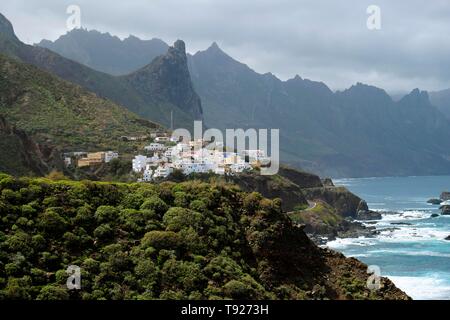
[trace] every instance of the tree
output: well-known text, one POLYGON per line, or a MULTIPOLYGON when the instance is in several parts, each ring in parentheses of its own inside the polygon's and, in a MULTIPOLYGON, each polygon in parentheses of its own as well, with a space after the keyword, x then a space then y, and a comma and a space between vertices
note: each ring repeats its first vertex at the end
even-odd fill
POLYGON ((153 210, 157 215, 161 216, 167 211, 169 207, 163 200, 156 196, 152 196, 152 197, 144 202, 141 207, 141 211, 146 209, 153 210))
POLYGON ((180 235, 174 232, 170 231, 151 231, 146 233, 141 242, 144 248, 152 247, 158 250, 165 249, 178 249, 183 244, 183 240, 180 235))
POLYGON ((70 296, 66 288, 60 286, 54 285, 48 285, 43 287, 40 291, 39 295, 37 296, 37 300, 68 300, 70 296))
POLYGON ((118 210, 115 207, 111 206, 101 206, 97 208, 95 215, 95 217, 98 223, 105 223, 110 222, 114 223, 117 219, 119 214, 118 210))
POLYGON ((59 213, 60 209, 58 208, 48 208, 44 213, 39 215, 38 224, 39 228, 45 232, 49 236, 53 237, 57 237, 63 234, 66 229, 68 223, 67 223, 66 219, 62 217, 59 213))
POLYGON ((191 227, 197 231, 201 229, 202 223, 202 214, 198 213, 191 210, 178 207, 172 207, 165 213, 163 218, 163 222, 166 227, 166 230, 173 231, 179 231, 191 227))

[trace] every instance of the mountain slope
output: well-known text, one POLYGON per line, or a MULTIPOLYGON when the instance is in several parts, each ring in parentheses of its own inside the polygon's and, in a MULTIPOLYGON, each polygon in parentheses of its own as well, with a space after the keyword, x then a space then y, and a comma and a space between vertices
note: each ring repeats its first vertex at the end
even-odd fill
MULTIPOLYGON (((202 110, 198 100, 194 98, 174 100, 173 95, 196 97, 196 92, 184 92, 184 90, 192 90, 189 74, 183 74, 183 77, 174 79, 183 81, 170 83, 158 83, 158 74, 165 71, 158 69, 161 64, 152 65, 145 67, 145 71, 137 72, 141 74, 146 74, 146 79, 155 79, 152 85, 156 85, 160 88, 170 85, 171 95, 166 97, 167 90, 162 92, 152 91, 158 95, 152 95, 137 88, 133 87, 133 77, 122 76, 117 77, 91 69, 79 63, 61 56, 45 48, 30 46, 20 42, 14 34, 12 24, 0 13, 0 23, 3 27, 0 31, 0 52, 40 68, 81 86, 101 97, 109 99, 125 107, 143 117, 166 126, 170 126, 170 115, 173 110, 176 126, 191 127, 193 120, 197 118, 197 114, 189 114, 191 110, 202 110), (181 102, 175 105, 174 102, 181 102)), ((175 70, 183 70, 187 67, 177 64, 186 62, 182 59, 176 59, 172 61, 169 58, 169 63, 173 64, 175 70)), ((174 57, 170 49, 166 56, 174 57)), ((178 46, 179 50, 185 46, 178 46)), ((151 86, 144 83, 140 85, 151 86)), ((180 52, 181 56, 186 53, 180 52)))
POLYGON ((142 119, 125 109, 107 100, 102 99, 80 87, 41 70, 33 66, 27 65, 0 54, 0 112, 10 123, 32 135, 40 143, 45 143, 59 148, 63 150, 72 150, 83 149, 92 150, 117 148, 121 146, 120 136, 127 135, 142 135, 147 134, 152 130, 159 129, 158 125, 142 119))
MULTIPOLYGON (((203 115, 207 126, 221 129, 232 128, 279 128, 281 141, 281 160, 294 166, 325 175, 338 176, 373 176, 450 174, 450 122, 430 102, 426 95, 415 90, 399 101, 393 101, 384 90, 359 83, 344 91, 334 93, 323 83, 297 77, 283 82, 271 74, 259 74, 226 54, 215 42, 209 49, 188 56, 188 66, 195 88, 202 100, 203 115)), ((150 77, 145 76, 140 95, 151 92, 144 82, 150 77)), ((140 86, 140 80, 129 86, 140 86)), ((145 66, 142 70, 152 69, 145 66)), ((433 103, 435 95, 431 94, 433 103)), ((195 108, 187 108, 192 112, 195 108)))
POLYGON ((139 69, 151 62, 155 58, 166 53, 169 47, 166 43, 159 39, 141 40, 133 36, 131 36, 121 41, 118 37, 112 36, 108 33, 101 33, 94 30, 88 31, 84 29, 74 29, 53 42, 47 40, 43 40, 36 46, 46 48, 65 57, 83 64, 95 70, 114 75, 126 75, 139 69))
POLYGON ((446 89, 448 90, 444 90, 435 92, 430 92, 430 99, 433 105, 434 105, 439 108, 440 111, 447 116, 448 119, 450 119, 450 89, 446 89))
POLYGON ((49 172, 53 168, 57 168, 61 169, 62 165, 61 161, 57 161, 60 157, 54 153, 55 149, 49 148, 43 145, 39 145, 23 131, 11 126, 0 114, 0 172, 5 172, 17 176, 43 175, 49 172))
POLYGON ((214 43, 208 50, 197 53, 189 58, 191 73, 197 91, 202 98, 205 118, 209 127, 226 127, 234 123, 244 127, 257 127, 280 128, 282 155, 284 161, 311 171, 334 176, 373 176, 427 174, 450 174, 450 122, 430 103, 426 94, 415 90, 398 102, 394 102, 383 90, 370 86, 359 84, 341 92, 334 93, 322 83, 303 79, 298 76, 287 81, 282 81, 270 74, 259 74, 230 57, 214 43))

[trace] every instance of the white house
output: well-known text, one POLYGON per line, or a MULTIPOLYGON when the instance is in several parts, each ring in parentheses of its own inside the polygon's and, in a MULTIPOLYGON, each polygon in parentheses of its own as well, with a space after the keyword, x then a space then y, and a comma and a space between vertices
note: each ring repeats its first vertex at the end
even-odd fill
POLYGON ((133 171, 137 173, 141 172, 145 169, 149 158, 145 156, 141 155, 137 155, 132 161, 132 163, 133 171))
POLYGON ((111 151, 107 151, 106 153, 105 151, 105 163, 108 163, 114 159, 118 159, 119 157, 119 153, 111 151))
POLYGON ((148 146, 147 146, 143 148, 147 151, 163 151, 167 149, 163 144, 159 143, 152 143, 148 146))
POLYGON ((159 166, 155 171, 153 176, 155 179, 158 178, 166 178, 173 172, 173 168, 169 167, 167 167, 159 166))
POLYGON ((144 172, 143 176, 142 181, 147 182, 153 181, 152 180, 153 172, 154 171, 150 169, 149 170, 148 165, 144 172))

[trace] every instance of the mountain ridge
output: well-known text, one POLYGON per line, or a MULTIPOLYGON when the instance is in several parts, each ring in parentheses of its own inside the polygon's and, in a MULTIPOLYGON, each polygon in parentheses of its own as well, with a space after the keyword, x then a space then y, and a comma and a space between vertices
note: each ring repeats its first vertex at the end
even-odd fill
MULTIPOLYGON (((299 76, 284 81, 269 73, 260 74, 225 53, 216 42, 207 49, 187 56, 187 62, 194 89, 202 101, 203 118, 207 127, 223 128, 280 128, 282 161, 291 165, 326 176, 345 177, 450 174, 450 143, 444 138, 450 135, 450 124, 443 114, 429 102, 427 94, 414 90, 396 102, 383 89, 358 83, 345 90, 333 92, 325 83, 304 79, 299 76)), ((134 106, 140 115, 139 107, 134 106)), ((190 108, 191 113, 196 108, 190 108)))
MULTIPOLYGON (((193 123, 195 117, 189 114, 189 110, 197 108, 199 106, 183 105, 175 105, 169 101, 171 97, 165 97, 161 94, 154 98, 144 94, 132 86, 127 76, 116 77, 99 71, 94 70, 84 65, 55 53, 48 49, 24 44, 16 36, 12 37, 8 27, 9 33, 4 34, 0 32, 0 52, 25 62, 36 66, 42 69, 81 86, 103 98, 106 98, 149 120, 159 123, 167 127, 170 125, 171 113, 173 111, 175 124, 185 127, 193 123)), ((181 95, 185 94, 195 96, 196 92, 182 92, 187 88, 192 88, 184 83, 173 83, 171 86, 172 91, 181 95)), ((0 23, 3 25, 11 25, 9 21, 0 13, 0 23)), ((184 81, 191 81, 190 77, 183 77, 184 81)), ((177 60, 177 63, 183 63, 185 61, 177 60)), ((152 65, 150 60, 147 65, 152 65)), ((160 72, 156 68, 155 72, 160 72)))

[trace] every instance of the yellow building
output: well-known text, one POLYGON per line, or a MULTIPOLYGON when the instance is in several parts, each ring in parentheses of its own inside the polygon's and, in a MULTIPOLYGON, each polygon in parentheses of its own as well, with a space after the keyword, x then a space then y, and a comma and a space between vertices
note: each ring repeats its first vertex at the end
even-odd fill
POLYGON ((105 152, 97 152, 95 153, 88 153, 86 158, 79 159, 77 165, 78 163, 78 167, 84 167, 102 163, 105 161, 105 152))

